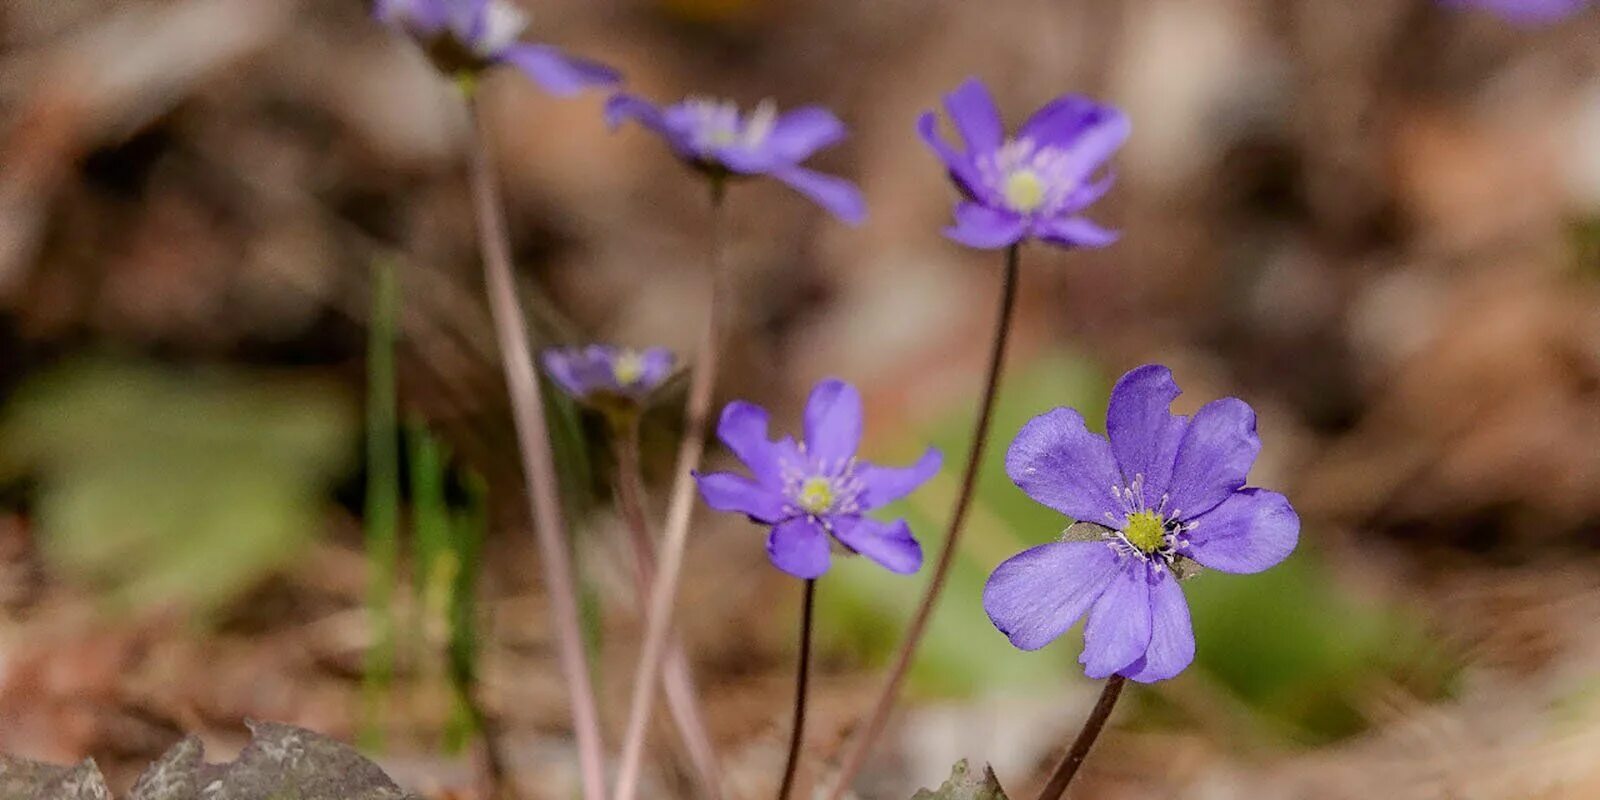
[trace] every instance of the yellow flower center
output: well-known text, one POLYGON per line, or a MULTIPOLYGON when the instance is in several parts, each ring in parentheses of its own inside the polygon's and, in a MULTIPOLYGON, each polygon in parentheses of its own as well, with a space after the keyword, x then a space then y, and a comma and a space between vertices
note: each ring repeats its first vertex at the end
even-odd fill
POLYGON ((645 366, 641 355, 631 352, 623 352, 616 357, 612 366, 613 375, 619 386, 624 387, 633 385, 643 377, 645 366))
POLYGON ((1153 511, 1142 511, 1127 515, 1122 534, 1129 544, 1148 554, 1153 553, 1165 544, 1165 526, 1161 517, 1153 511))
POLYGON ((1014 210, 1025 213, 1038 209, 1045 199, 1045 183, 1037 173, 1030 169, 1019 169, 1008 174, 1005 179, 1003 192, 1007 203, 1014 210))
POLYGON ((826 512, 832 508, 836 499, 834 486, 829 479, 821 477, 813 477, 806 480, 801 486, 797 500, 798 504, 807 512, 813 514, 820 514, 826 512))

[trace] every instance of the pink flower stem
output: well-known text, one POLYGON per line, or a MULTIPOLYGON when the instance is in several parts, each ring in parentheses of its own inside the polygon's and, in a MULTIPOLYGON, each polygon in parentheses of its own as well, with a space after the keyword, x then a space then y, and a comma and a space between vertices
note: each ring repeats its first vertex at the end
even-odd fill
POLYGON ((975 491, 976 481, 987 443, 1015 309, 1019 276, 1020 244, 1011 246, 1007 251, 999 309, 993 336, 986 380, 980 401, 972 442, 944 543, 927 588, 913 616, 877 701, 843 761, 829 800, 842 800, 881 734, 898 699, 903 684, 954 562, 964 525, 975 491))
MULTIPOLYGON (((680 639, 671 634, 662 675, 663 691, 669 711, 699 783, 699 796, 705 800, 719 800, 723 797, 720 771, 714 746, 710 738, 690 665, 680 639)), ((616 459, 618 508, 629 530, 635 565, 636 598, 642 612, 656 569, 655 541, 647 519, 647 505, 641 466, 638 413, 631 413, 624 418, 612 418, 611 436, 616 459)))
POLYGON ((694 471, 698 469, 704 449, 720 355, 727 277, 723 262, 725 231, 724 187, 720 180, 713 180, 711 194, 711 230, 709 236, 709 305, 698 346, 686 405, 683 437, 678 452, 658 568, 651 589, 646 619, 645 637, 635 678, 623 749, 613 800, 632 800, 637 793, 646 731, 667 650, 667 643, 695 496, 694 471))
POLYGON ((535 535, 543 564, 558 657, 570 699, 570 710, 585 800, 602 800, 605 792, 603 750, 597 711, 581 633, 572 564, 566 536, 543 399, 534 366, 528 325, 518 297, 509 244, 482 109, 468 94, 468 102, 475 128, 470 147, 470 179, 489 302, 508 388, 535 535))

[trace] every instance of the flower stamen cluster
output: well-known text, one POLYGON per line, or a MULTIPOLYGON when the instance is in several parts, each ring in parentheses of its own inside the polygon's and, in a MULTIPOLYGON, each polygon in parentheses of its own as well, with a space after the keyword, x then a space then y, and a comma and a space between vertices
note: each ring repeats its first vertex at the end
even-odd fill
POLYGON ((789 502, 785 507, 786 512, 796 516, 809 516, 826 528, 830 515, 853 515, 862 513, 861 495, 867 487, 856 474, 856 458, 842 459, 832 463, 810 463, 802 444, 794 461, 785 460, 781 465, 784 493, 789 502))
POLYGON ((980 174, 987 185, 999 187, 1004 202, 1011 210, 1024 215, 1053 216, 1064 207, 1073 187, 1071 180, 1073 164, 1069 154, 1060 148, 1038 145, 1030 138, 1008 141, 994 152, 974 159, 980 174))

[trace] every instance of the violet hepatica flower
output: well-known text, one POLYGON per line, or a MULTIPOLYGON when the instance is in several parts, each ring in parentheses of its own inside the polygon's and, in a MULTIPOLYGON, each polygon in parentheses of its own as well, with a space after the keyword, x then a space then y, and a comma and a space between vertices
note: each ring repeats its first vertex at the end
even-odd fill
POLYGON ((854 387, 840 380, 824 380, 813 389, 804 413, 804 441, 768 439, 768 413, 759 406, 737 400, 724 409, 717 431, 720 440, 748 467, 750 475, 715 473, 695 475, 703 498, 715 510, 743 513, 755 522, 772 526, 766 547, 774 566, 804 580, 822 576, 830 565, 830 539, 850 552, 859 553, 897 574, 917 572, 924 557, 905 520, 883 522, 863 515, 910 493, 940 470, 941 454, 931 447, 915 465, 903 468, 878 466, 859 459, 856 454, 862 431, 863 414, 860 396, 854 387))
POLYGON ((972 77, 943 99, 946 110, 966 149, 955 150, 938 134, 936 113, 928 111, 918 120, 919 133, 943 162, 965 199, 955 207, 955 225, 945 231, 949 238, 972 247, 987 249, 1007 247, 1029 238, 1064 246, 1094 248, 1111 245, 1118 237, 1080 214, 1108 191, 1114 178, 1100 169, 1129 136, 1130 124, 1123 112, 1078 95, 1066 95, 1050 102, 1027 119, 1010 139, 1006 138, 1003 122, 990 93, 982 82, 972 77))
POLYGON ((603 345, 591 345, 586 347, 558 348, 547 349, 540 356, 547 372, 562 390, 575 399, 591 405, 614 406, 640 406, 673 373, 675 358, 671 352, 662 348, 652 348, 641 351, 603 345))
POLYGON ((1114 387, 1107 414, 1108 439, 1089 432, 1079 412, 1062 407, 1031 420, 1020 432, 1007 454, 1007 473, 1031 498, 1078 521, 1062 540, 1029 549, 1002 563, 989 578, 982 603, 994 624, 1021 650, 1045 647, 1087 613, 1082 662, 1089 677, 1100 679, 1117 673, 1136 681, 1151 682, 1174 677, 1190 664, 1196 651, 1189 610, 1177 578, 1190 562, 1227 573, 1256 573, 1279 563, 1291 553, 1298 541, 1299 519, 1283 494, 1245 486, 1246 476, 1260 449, 1253 410, 1241 400, 1229 398, 1208 403, 1191 418, 1171 415, 1168 406, 1180 392, 1167 368, 1149 364, 1128 372, 1114 387))
POLYGON ((1496 14, 1513 23, 1535 25, 1554 23, 1579 13, 1591 4, 1591 0, 1442 0, 1447 6, 1462 7, 1476 7, 1496 14))
POLYGON ((512 0, 377 0, 373 14, 381 21, 400 29, 417 40, 441 71, 451 74, 470 74, 497 64, 508 64, 518 69, 551 94, 567 97, 589 88, 616 86, 620 81, 619 73, 604 65, 567 55, 553 47, 519 41, 530 19, 512 0))
POLYGON ((613 129, 632 119, 661 137, 680 159, 714 179, 768 175, 784 183, 851 225, 861 224, 867 212, 860 192, 848 181, 800 166, 816 152, 845 138, 846 128, 832 112, 817 106, 802 107, 780 114, 772 102, 765 101, 746 114, 732 102, 695 97, 663 108, 630 94, 617 94, 607 102, 606 119, 613 129))

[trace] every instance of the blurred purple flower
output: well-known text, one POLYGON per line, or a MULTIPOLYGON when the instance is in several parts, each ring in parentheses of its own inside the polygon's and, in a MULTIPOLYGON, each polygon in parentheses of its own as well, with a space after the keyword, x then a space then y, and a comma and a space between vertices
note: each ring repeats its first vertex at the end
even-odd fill
POLYGON ((603 345, 591 345, 586 347, 554 348, 545 350, 540 357, 548 374, 560 388, 575 399, 588 403, 640 405, 672 374, 675 363, 674 354, 662 348, 652 348, 642 351, 603 345))
POLYGON ((607 66, 565 54, 550 46, 526 43, 519 40, 529 21, 525 13, 510 0, 376 0, 374 11, 376 18, 407 33, 419 42, 437 66, 446 73, 474 72, 499 63, 515 67, 553 95, 569 96, 590 88, 612 87, 620 83, 620 75, 607 66))
POLYGON ((845 138, 846 128, 832 112, 817 106, 802 107, 780 115, 772 102, 766 100, 746 115, 732 102, 694 97, 663 108, 633 95, 617 94, 607 102, 606 121, 613 129, 632 119, 662 137, 673 151, 692 167, 715 178, 766 175, 783 182, 850 225, 861 224, 867 213, 861 193, 848 181, 807 169, 799 165, 818 151, 845 138))
POLYGON ((1536 25, 1557 22, 1582 11, 1591 4, 1591 0, 1441 0, 1446 6, 1461 7, 1475 7, 1492 12, 1513 23, 1536 25))
POLYGON ((944 232, 949 238, 977 249, 1005 248, 1031 237, 1062 246, 1097 248, 1112 244, 1119 236, 1079 215, 1107 192, 1114 181, 1109 173, 1097 176, 1104 164, 1129 136, 1130 124, 1123 112, 1078 95, 1065 95, 1045 105, 1024 122, 1012 139, 1006 139, 1003 122, 987 87, 972 77, 943 99, 946 111, 965 144, 965 151, 954 150, 938 133, 936 112, 925 112, 918 121, 918 132, 944 163, 965 199, 955 207, 955 225, 944 232))
POLYGON ((1144 683, 1172 678, 1191 663, 1196 648, 1188 607, 1177 580, 1191 561, 1227 573, 1255 573, 1282 562, 1297 545, 1300 521, 1284 495, 1243 485, 1260 448, 1253 411, 1242 400, 1227 398, 1208 403, 1191 418, 1171 415, 1168 405, 1181 393, 1167 368, 1150 364, 1124 374, 1113 390, 1107 414, 1107 438, 1089 432, 1080 413, 1062 407, 1031 420, 1020 432, 1007 454, 1007 474, 1033 499, 1079 521, 1062 540, 1028 549, 1001 564, 989 578, 982 603, 994 624, 1020 649, 1036 650, 1056 639, 1087 613, 1082 661, 1089 676, 1097 679, 1119 674, 1144 683))
POLYGON ((824 380, 813 389, 804 413, 804 442, 797 443, 791 436, 774 442, 768 439, 768 413, 758 406, 737 400, 724 408, 717 436, 748 468, 752 477, 731 473, 695 474, 702 496, 713 509, 746 514, 752 521, 773 526, 766 545, 773 565, 797 578, 814 579, 825 573, 830 563, 830 537, 849 551, 859 553, 898 574, 912 574, 921 567, 923 553, 905 521, 882 522, 862 515, 909 494, 938 471, 943 460, 939 451, 930 447, 916 464, 903 468, 881 467, 856 458, 862 430, 863 414, 860 396, 852 385, 838 380, 824 380))

